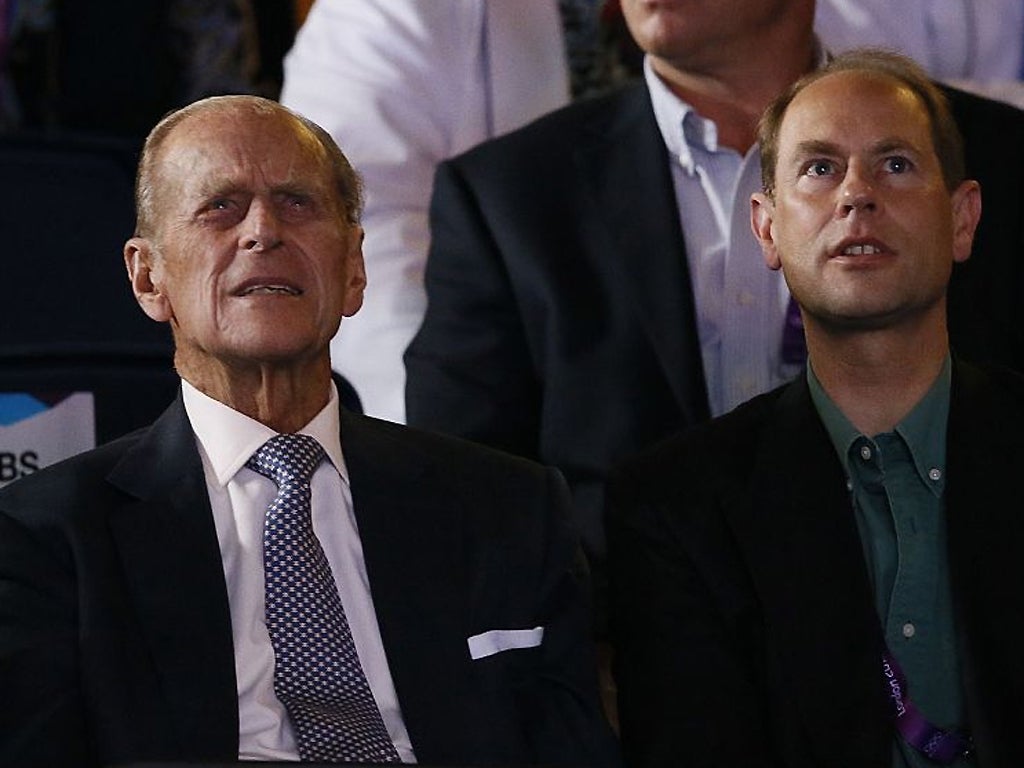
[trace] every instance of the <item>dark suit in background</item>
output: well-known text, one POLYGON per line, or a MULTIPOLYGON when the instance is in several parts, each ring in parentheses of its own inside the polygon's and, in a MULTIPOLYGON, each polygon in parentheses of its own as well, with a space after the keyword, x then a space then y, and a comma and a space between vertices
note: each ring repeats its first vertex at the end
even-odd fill
MULTIPOLYGON (((604 474, 614 462, 679 429, 704 421, 709 413, 687 261, 667 155, 644 83, 638 83, 608 98, 575 104, 439 166, 431 215, 432 243, 425 277, 429 303, 423 326, 406 354, 408 423, 457 434, 560 467, 569 481, 588 552, 602 556, 601 497, 604 474)), ((950 90, 954 113, 965 137, 968 176, 982 182, 985 210, 971 259, 956 268, 950 290, 950 326, 953 349, 966 359, 998 362, 1024 371, 1024 143, 1006 138, 1024 136, 1024 111, 965 93, 950 90)))
MULTIPOLYGON (((883 638, 842 467, 802 377, 794 383, 749 402, 722 419, 665 442, 625 465, 611 484, 609 527, 613 617, 624 748, 627 764, 640 768, 678 763, 681 754, 705 756, 691 765, 815 765, 890 766, 893 735, 892 712, 881 670, 883 638)), ((1024 632, 1024 612, 1019 601, 1024 495, 1016 479, 1024 454, 1024 378, 1009 372, 985 373, 964 363, 954 366, 948 433, 946 504, 951 582, 968 717, 981 766, 1024 765, 1020 734, 1024 726, 1024 661, 1018 643, 1024 632)))
POLYGON ((646 87, 642 82, 612 96, 565 108, 511 135, 488 143, 438 167, 432 209, 432 240, 425 278, 429 301, 425 322, 406 354, 408 423, 457 434, 561 467, 570 484, 589 551, 604 551, 600 517, 603 476, 610 464, 679 427, 705 420, 709 414, 684 244, 664 145, 656 124, 646 87))
MULTIPOLYGON (((228 598, 202 467, 191 428, 180 399, 151 427, 10 485, 0 496, 0 764, 15 766, 85 766, 149 760, 235 760, 238 753, 238 706, 228 598)), ((616 765, 617 747, 602 717, 594 686, 594 661, 585 641, 588 623, 564 483, 556 472, 459 441, 420 433, 342 411, 344 448, 357 520, 385 652, 413 747, 420 763, 497 765, 558 764, 616 765), (543 643, 471 660, 466 638, 492 630, 530 628, 544 626, 543 643)))

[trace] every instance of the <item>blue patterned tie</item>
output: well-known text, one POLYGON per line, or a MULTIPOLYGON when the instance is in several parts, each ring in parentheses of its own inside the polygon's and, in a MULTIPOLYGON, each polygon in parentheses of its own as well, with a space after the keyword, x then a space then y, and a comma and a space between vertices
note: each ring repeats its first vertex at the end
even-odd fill
POLYGON ((247 463, 248 467, 273 480, 278 487, 278 494, 267 510, 264 532, 264 565, 266 589, 266 622, 275 654, 274 689, 295 727, 301 759, 308 761, 365 763, 399 761, 362 669, 329 564, 312 528, 310 479, 324 457, 324 449, 314 438, 303 435, 278 435, 266 442, 247 463))

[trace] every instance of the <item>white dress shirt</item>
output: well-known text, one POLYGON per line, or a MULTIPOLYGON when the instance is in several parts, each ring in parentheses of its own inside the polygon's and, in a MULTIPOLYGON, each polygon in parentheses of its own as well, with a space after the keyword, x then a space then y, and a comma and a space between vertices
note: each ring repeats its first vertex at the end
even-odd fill
POLYGON ((714 417, 730 410, 737 405, 792 378, 802 367, 782 361, 782 338, 789 293, 781 272, 768 269, 750 226, 750 195, 760 190, 760 153, 756 145, 744 156, 718 144, 716 125, 673 94, 645 60, 644 74, 653 104, 655 116, 667 149, 687 253, 688 264, 696 306, 698 331, 711 412, 714 417))
POLYGON ((502 134, 568 102, 570 82, 557 0, 317 0, 285 59, 281 102, 314 120, 333 136, 366 182, 364 254, 368 281, 363 306, 332 342, 332 365, 354 384, 367 414, 399 422, 405 421, 403 353, 422 322, 426 307, 423 273, 429 244, 428 211, 435 166, 486 139, 502 134))
MULTIPOLYGON (((292 726, 273 688, 274 653, 265 623, 262 537, 266 510, 278 491, 273 481, 244 466, 253 453, 277 432, 214 400, 183 380, 182 385, 184 405, 197 440, 219 542, 230 607, 238 691, 240 760, 298 759, 298 753, 292 726)), ((337 391, 332 384, 330 401, 300 433, 315 437, 328 455, 312 477, 312 522, 335 578, 361 664, 392 740, 403 762, 416 762, 402 716, 381 640, 354 513, 350 487, 341 447, 337 391)))

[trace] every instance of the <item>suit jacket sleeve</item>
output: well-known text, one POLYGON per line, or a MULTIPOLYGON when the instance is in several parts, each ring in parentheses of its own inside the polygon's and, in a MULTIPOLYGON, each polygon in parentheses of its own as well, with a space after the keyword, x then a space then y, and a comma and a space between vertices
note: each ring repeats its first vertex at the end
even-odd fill
POLYGON ((521 697, 520 709, 539 764, 619 766, 619 748, 605 719, 597 692, 596 670, 597 664, 592 641, 586 566, 570 521, 569 504, 564 482, 556 471, 548 469, 548 542, 541 585, 542 611, 546 624, 541 650, 541 668, 521 697))
POLYGON ((432 241, 425 278, 429 301, 424 323, 406 353, 407 380, 406 399, 408 421, 412 425, 445 432, 501 448, 529 458, 537 458, 540 411, 540 390, 512 285, 489 223, 469 182, 455 163, 447 162, 438 167, 431 210, 432 241))
POLYGON ((54 550, 41 544, 28 530, 6 514, 0 513, 0 692, 0 765, 27 766, 90 765, 82 691, 78 682, 83 672, 78 668, 76 602, 72 578, 54 550))

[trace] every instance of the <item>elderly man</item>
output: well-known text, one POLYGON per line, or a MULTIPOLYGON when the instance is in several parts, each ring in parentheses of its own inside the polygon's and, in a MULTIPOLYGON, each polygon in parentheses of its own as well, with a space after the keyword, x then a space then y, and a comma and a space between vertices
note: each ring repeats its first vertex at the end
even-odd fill
POLYGON ((91 766, 161 760, 305 759, 313 761, 615 765, 617 749, 600 714, 564 484, 555 472, 460 442, 415 432, 341 411, 329 364, 329 343, 341 319, 359 309, 364 285, 359 180, 327 133, 275 103, 252 97, 219 97, 196 103, 165 118, 147 139, 138 174, 138 232, 124 247, 132 289, 147 316, 172 325, 181 397, 151 427, 13 484, 0 497, 0 764, 91 766))
POLYGON ((895 55, 869 52, 838 58, 791 89, 768 111, 761 128, 764 191, 752 197, 752 226, 770 268, 781 271, 802 311, 809 356, 805 375, 705 426, 665 442, 623 467, 612 483, 610 513, 613 624, 624 748, 630 765, 916 766, 967 765, 964 754, 973 749, 979 766, 1020 765, 1024 672, 1018 641, 1024 634, 1021 507, 1024 497, 1015 478, 1024 454, 1024 380, 1009 371, 982 371, 951 356, 946 327, 946 289, 954 263, 968 259, 981 206, 979 185, 965 178, 959 138, 944 99, 917 67, 895 55))

